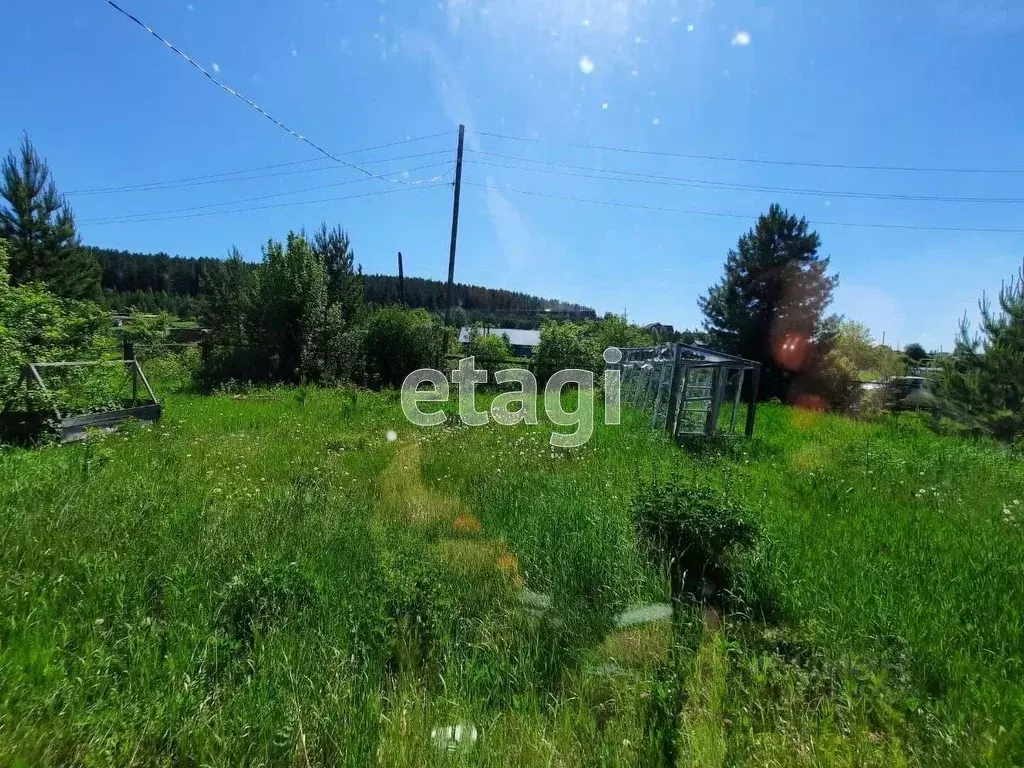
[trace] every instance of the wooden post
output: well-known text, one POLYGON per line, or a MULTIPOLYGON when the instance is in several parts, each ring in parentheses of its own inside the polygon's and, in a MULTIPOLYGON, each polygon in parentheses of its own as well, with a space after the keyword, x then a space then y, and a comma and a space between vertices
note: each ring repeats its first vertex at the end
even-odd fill
POLYGON ((131 365, 132 373, 132 395, 131 402, 133 407, 137 401, 138 379, 138 362, 133 360, 133 364, 131 365))
POLYGON ((760 364, 756 364, 752 370, 751 389, 751 394, 749 403, 745 428, 745 436, 749 438, 753 435, 754 429, 756 408, 759 390, 759 383, 761 368, 760 364))
POLYGON ((132 360, 135 358, 134 347, 133 343, 126 338, 123 341, 123 360, 132 360))
POLYGON ((453 210, 446 298, 445 326, 449 326, 453 299, 453 289, 456 249, 460 198, 463 158, 465 125, 460 124, 459 128, 453 203, 453 210))
POLYGON ((403 305, 405 304, 404 287, 404 282, 403 259, 401 251, 398 251, 398 284, 399 302, 403 305))

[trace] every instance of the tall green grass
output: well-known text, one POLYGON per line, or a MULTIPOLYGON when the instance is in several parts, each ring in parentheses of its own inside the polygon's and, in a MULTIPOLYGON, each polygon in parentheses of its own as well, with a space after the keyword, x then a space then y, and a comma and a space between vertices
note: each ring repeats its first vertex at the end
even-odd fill
POLYGON ((626 413, 623 427, 599 426, 591 443, 572 452, 549 448, 549 426, 416 429, 404 422, 395 395, 278 389, 203 397, 177 393, 166 387, 163 422, 60 448, 0 452, 0 763, 31 765, 417 765, 446 763, 482 765, 838 764, 1001 765, 1024 761, 1022 643, 1024 465, 1003 447, 934 437, 907 420, 873 425, 768 406, 759 410, 756 438, 683 450, 648 428, 645 417, 626 413), (720 486, 755 512, 766 537, 749 569, 748 588, 778 610, 727 616, 721 630, 704 628, 699 611, 680 606, 672 623, 619 632, 613 617, 628 606, 669 600, 669 578, 646 558, 630 510, 636 489, 673 473, 720 486), (459 722, 477 728, 476 743, 438 746, 435 736, 459 722))

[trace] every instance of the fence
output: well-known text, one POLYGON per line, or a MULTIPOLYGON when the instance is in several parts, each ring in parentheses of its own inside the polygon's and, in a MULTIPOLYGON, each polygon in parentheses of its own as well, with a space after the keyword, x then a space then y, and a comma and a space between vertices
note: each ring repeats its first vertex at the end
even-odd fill
POLYGON ((677 343, 671 343, 653 347, 621 349, 621 360, 608 366, 621 371, 621 401, 634 408, 651 412, 651 428, 663 428, 674 438, 686 435, 736 435, 740 412, 745 407, 744 434, 749 438, 753 433, 761 365, 752 361, 703 348, 677 343), (744 399, 745 384, 748 396, 744 399))

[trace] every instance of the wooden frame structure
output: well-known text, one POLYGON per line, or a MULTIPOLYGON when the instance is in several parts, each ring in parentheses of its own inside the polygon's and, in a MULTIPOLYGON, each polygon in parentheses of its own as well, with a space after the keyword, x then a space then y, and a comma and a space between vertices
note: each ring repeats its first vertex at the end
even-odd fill
POLYGON ((134 418, 144 422, 155 422, 162 416, 162 406, 156 397, 138 361, 133 358, 121 360, 46 362, 27 363, 23 367, 19 385, 24 381, 28 385, 34 385, 45 391, 50 391, 39 372, 39 368, 63 368, 87 366, 118 365, 128 366, 132 376, 132 393, 129 407, 74 416, 64 416, 57 407, 53 409, 59 423, 61 443, 65 443, 84 439, 88 429, 112 429, 127 419, 134 418), (148 396, 148 401, 142 402, 139 397, 139 386, 140 380, 148 396))
POLYGON ((621 371, 621 401, 632 407, 651 412, 651 428, 663 428, 674 438, 689 435, 702 435, 707 437, 736 435, 741 405, 747 405, 743 433, 748 438, 753 434, 761 366, 757 362, 700 347, 677 343, 670 343, 653 347, 621 349, 621 361, 610 366, 621 371), (750 393, 743 398, 745 384, 750 393))

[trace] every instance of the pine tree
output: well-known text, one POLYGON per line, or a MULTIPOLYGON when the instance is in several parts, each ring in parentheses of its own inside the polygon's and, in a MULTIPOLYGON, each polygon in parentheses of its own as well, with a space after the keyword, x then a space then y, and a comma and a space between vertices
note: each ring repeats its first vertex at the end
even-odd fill
POLYGON ((203 299, 202 323, 211 331, 212 341, 216 344, 229 347, 244 347, 250 343, 249 323, 253 275, 251 267, 245 263, 239 250, 233 247, 226 261, 213 261, 205 265, 199 279, 200 289, 203 299))
POLYGON ((347 233, 339 226, 329 230, 325 222, 314 234, 311 247, 324 263, 328 279, 328 303, 339 305, 339 311, 346 325, 352 324, 363 313, 365 290, 361 267, 357 267, 354 262, 354 255, 347 233))
POLYGON ((953 354, 942 360, 944 393, 954 406, 954 411, 973 426, 978 426, 1000 439, 1012 441, 1024 434, 1024 266, 1017 277, 1002 287, 998 298, 999 312, 995 312, 990 301, 984 296, 979 304, 981 315, 981 335, 972 337, 966 316, 961 322, 960 331, 953 354))
POLYGON ((82 250, 77 235, 72 211, 52 180, 47 164, 40 158, 26 135, 23 139, 19 155, 9 152, 3 163, 0 195, 6 204, 0 206, 0 236, 8 240, 10 251, 10 276, 14 285, 41 281, 59 296, 78 299, 96 299, 100 297, 99 266, 94 257, 82 250))
POLYGON ((824 340, 835 321, 823 317, 839 278, 826 275, 830 259, 818 256, 820 239, 817 233, 809 230, 807 220, 792 215, 774 203, 767 213, 760 216, 754 227, 740 238, 736 248, 728 253, 722 280, 698 300, 705 317, 704 324, 712 348, 760 362, 763 366, 761 397, 781 396, 786 392, 789 375, 776 363, 772 346, 788 334, 795 334, 810 349, 824 340))

